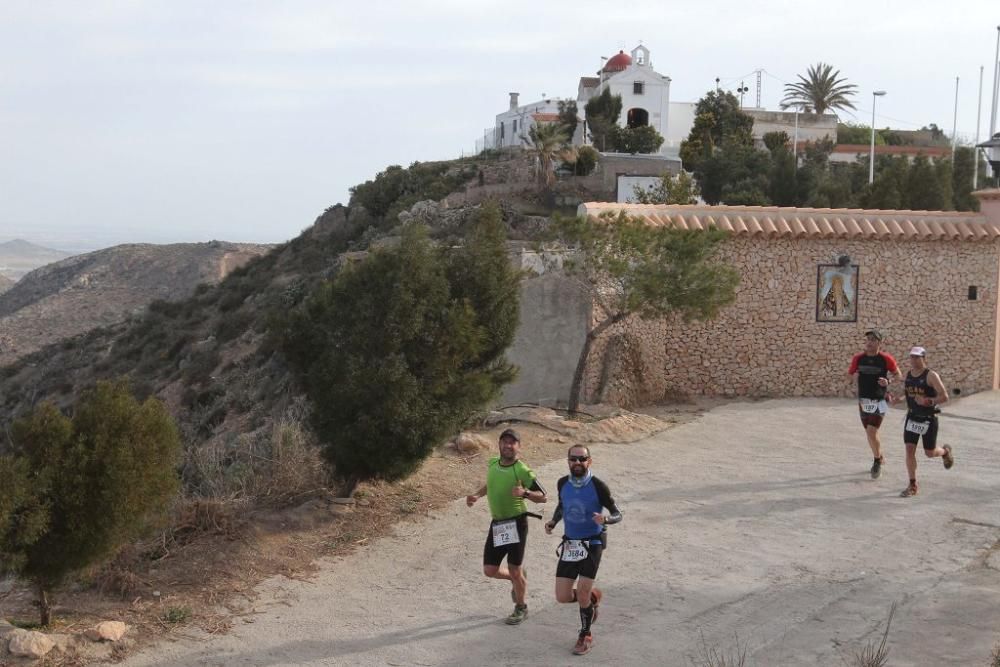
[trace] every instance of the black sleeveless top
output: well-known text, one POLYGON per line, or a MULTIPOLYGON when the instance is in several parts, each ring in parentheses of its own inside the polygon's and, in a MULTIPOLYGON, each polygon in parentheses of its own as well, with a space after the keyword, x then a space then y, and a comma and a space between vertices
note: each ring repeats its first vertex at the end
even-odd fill
POLYGON ((936 390, 927 381, 930 370, 929 368, 923 371, 919 376, 913 376, 908 372, 905 381, 905 391, 909 415, 918 418, 925 420, 935 415, 937 409, 933 406, 922 406, 916 403, 916 397, 933 398, 937 396, 936 390))

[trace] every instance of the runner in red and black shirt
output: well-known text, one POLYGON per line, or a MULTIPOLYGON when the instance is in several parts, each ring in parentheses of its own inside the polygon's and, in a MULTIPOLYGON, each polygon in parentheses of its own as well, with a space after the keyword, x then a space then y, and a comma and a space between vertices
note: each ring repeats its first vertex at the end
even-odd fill
POLYGON ((891 355, 881 350, 883 336, 877 329, 871 329, 865 332, 865 340, 864 351, 857 354, 852 358, 848 372, 849 376, 857 375, 857 390, 860 416, 874 460, 870 473, 873 480, 880 477, 884 458, 882 454, 879 436, 879 428, 888 409, 886 398, 889 384, 894 380, 903 377, 896 361, 891 355))

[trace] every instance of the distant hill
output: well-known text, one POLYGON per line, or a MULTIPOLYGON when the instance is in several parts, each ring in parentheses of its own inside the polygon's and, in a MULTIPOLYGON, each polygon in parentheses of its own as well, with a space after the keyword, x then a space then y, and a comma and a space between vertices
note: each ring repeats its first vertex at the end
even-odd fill
MULTIPOLYGON (((0 365, 4 365, 45 346, 99 327, 119 322, 156 300, 177 300, 190 296, 199 283, 214 284, 252 258, 264 254, 271 246, 211 242, 196 244, 149 245, 122 245, 57 261, 30 272, 0 295, 0 365)), ((39 247, 18 242, 17 251, 39 247)))
POLYGON ((0 243, 0 274, 13 280, 17 280, 30 271, 50 263, 70 257, 72 253, 65 252, 44 247, 19 239, 0 243))

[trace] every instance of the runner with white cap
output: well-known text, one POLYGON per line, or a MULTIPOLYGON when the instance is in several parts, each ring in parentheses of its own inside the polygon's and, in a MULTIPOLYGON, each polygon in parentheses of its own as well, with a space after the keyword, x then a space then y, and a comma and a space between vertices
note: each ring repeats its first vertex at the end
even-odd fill
POLYGON ((904 497, 910 497, 919 493, 916 478, 916 445, 922 440, 925 455, 929 458, 942 457, 945 469, 950 469, 954 463, 952 447, 948 445, 937 447, 938 421, 938 406, 949 400, 949 395, 937 372, 929 369, 926 362, 926 348, 916 345, 909 352, 910 369, 905 378, 905 393, 908 411, 904 424, 904 442, 906 446, 906 463, 909 476, 909 485, 900 495, 904 497))

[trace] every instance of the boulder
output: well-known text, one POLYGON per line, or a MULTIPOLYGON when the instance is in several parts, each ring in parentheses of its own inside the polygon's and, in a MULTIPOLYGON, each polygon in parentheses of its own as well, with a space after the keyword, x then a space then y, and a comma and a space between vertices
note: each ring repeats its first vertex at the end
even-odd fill
POLYGON ((45 656, 54 646, 54 642, 43 633, 35 631, 29 631, 21 629, 16 629, 9 634, 8 650, 13 656, 24 657, 34 659, 39 659, 45 656))
POLYGON ((100 623, 86 632, 86 636, 93 641, 102 641, 117 642, 123 637, 128 628, 125 623, 118 621, 106 621, 100 623))
POLYGON ((462 432, 453 440, 452 444, 457 451, 464 454, 472 454, 484 450, 488 450, 492 446, 490 441, 478 434, 466 432, 462 432))

